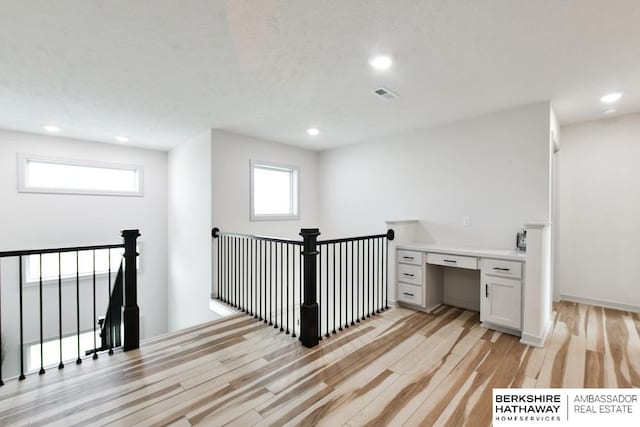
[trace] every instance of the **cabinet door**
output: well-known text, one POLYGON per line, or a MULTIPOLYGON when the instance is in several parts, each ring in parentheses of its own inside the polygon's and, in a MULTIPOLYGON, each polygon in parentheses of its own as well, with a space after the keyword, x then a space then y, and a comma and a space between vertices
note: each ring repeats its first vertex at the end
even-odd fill
POLYGON ((481 321, 517 330, 521 330, 521 281, 519 280, 482 275, 483 279, 481 289, 481 321))

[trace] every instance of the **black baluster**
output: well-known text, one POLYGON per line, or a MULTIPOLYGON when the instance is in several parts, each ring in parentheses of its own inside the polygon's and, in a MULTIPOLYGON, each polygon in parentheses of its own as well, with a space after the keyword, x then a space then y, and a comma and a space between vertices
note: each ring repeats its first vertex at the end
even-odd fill
POLYGON ((382 275, 382 239, 378 239, 378 254, 377 263, 379 271, 378 282, 379 282, 378 301, 378 313, 383 312, 382 299, 382 295, 383 291, 382 286, 383 286, 382 275))
POLYGON ((388 237, 384 239, 385 244, 384 249, 383 274, 384 280, 384 305, 385 309, 389 309, 387 296, 388 288, 388 246, 389 242, 388 237))
POLYGON ((76 364, 81 364, 82 362, 80 355, 80 308, 79 285, 79 253, 80 252, 76 251, 76 303, 77 325, 77 357, 76 364))
MULTIPOLYGON (((329 244, 324 245, 325 249, 325 264, 326 262, 325 270, 326 274, 325 283, 325 288, 326 292, 325 294, 326 302, 325 307, 326 305, 326 332, 325 336, 328 338, 330 336, 329 319, 329 307, 330 303, 329 292, 329 244)), ((320 255, 322 255, 322 251, 320 255)))
POLYGON ((355 308, 356 308, 355 315, 355 322, 358 323, 360 322, 360 269, 359 265, 360 259, 360 241, 358 240, 354 242, 356 246, 355 255, 355 264, 356 272, 355 270, 356 280, 356 288, 355 286, 356 291, 355 308))
POLYGON ((19 256, 19 298, 20 330, 20 372, 19 380, 25 380, 24 369, 24 354, 23 319, 23 265, 22 256, 19 256))
POLYGON ((262 308, 261 313, 261 319, 263 319, 265 324, 267 322, 266 309, 266 260, 267 256, 266 251, 266 242, 260 241, 261 252, 260 256, 261 270, 262 292, 261 305, 262 308))
POLYGON ((42 287, 43 283, 42 276, 42 254, 39 254, 39 304, 40 326, 40 357, 41 365, 39 375, 45 374, 44 366, 43 353, 43 292, 42 287))
POLYGON ((62 346, 62 307, 61 303, 62 299, 61 284, 62 283, 61 276, 61 253, 58 253, 58 286, 59 308, 59 349, 60 361, 57 369, 63 369, 64 367, 63 361, 62 346))
POLYGON ((249 257, 248 250, 250 241, 246 238, 244 241, 244 263, 245 269, 244 267, 245 286, 244 290, 245 302, 245 312, 250 314, 249 297, 249 275, 248 271, 249 267, 249 257))
POLYGON ((280 242, 280 304, 280 321, 281 319, 280 327, 280 331, 284 333, 284 324, 283 320, 284 310, 284 294, 283 290, 284 278, 284 246, 283 242, 280 242))
POLYGON ((237 255, 236 251, 237 247, 236 242, 237 240, 234 236, 232 239, 232 253, 231 251, 232 262, 232 306, 237 309, 238 308, 237 299, 237 255))
POLYGON ((257 284, 257 310, 256 312, 257 318, 260 322, 262 319, 262 258, 262 243, 259 239, 256 243, 256 253, 257 257, 256 262, 256 272, 258 277, 257 284))
POLYGON ((355 293, 354 274, 354 270, 355 266, 354 261, 354 241, 352 241, 351 244, 351 292, 352 303, 351 318, 351 325, 354 326, 355 324, 354 320, 356 316, 355 311, 355 293))
POLYGON ((97 350, 96 335, 96 325, 97 321, 96 310, 96 269, 95 252, 95 248, 92 253, 93 257, 93 315, 93 336, 94 348, 92 357, 94 360, 98 358, 97 350))
POLYGON ((237 295, 237 268, 236 243, 236 239, 234 236, 232 239, 232 250, 231 254, 232 260, 232 306, 237 309, 238 308, 236 299, 237 295))
POLYGON ((224 288, 223 292, 225 296, 225 303, 231 306, 230 294, 231 272, 230 265, 231 261, 230 252, 230 237, 227 236, 225 239, 226 240, 225 245, 226 247, 224 252, 225 256, 225 261, 226 279, 224 288))
POLYGON ((109 326, 106 332, 109 334, 109 350, 108 355, 114 355, 113 348, 113 343, 114 339, 113 326, 112 322, 113 322, 111 314, 112 310, 111 309, 111 281, 112 277, 111 258, 111 249, 108 249, 108 282, 107 286, 108 296, 108 303, 107 318, 109 322, 109 326))
POLYGON ((319 341, 323 340, 322 333, 322 308, 323 304, 322 299, 322 281, 321 283, 322 275, 322 253, 321 246, 317 245, 318 258, 317 271, 316 291, 318 307, 318 321, 317 319, 318 337, 319 341))
POLYGON ((248 297, 247 302, 249 315, 253 317, 253 298, 254 294, 253 287, 253 252, 252 254, 253 248, 253 240, 249 239, 247 242, 248 271, 248 297))
POLYGON ((370 318, 371 314, 371 284, 372 286, 371 279, 371 250, 370 239, 367 239, 366 243, 367 249, 367 308, 366 317, 370 318))
POLYGON ((295 332, 296 324, 296 316, 295 318, 296 308, 295 309, 296 302, 295 291, 296 285, 295 280, 296 282, 296 271, 295 254, 296 248, 294 245, 292 252, 293 263, 292 270, 293 268, 292 276, 293 280, 292 287, 293 300, 292 309, 292 337, 295 338, 296 336, 295 332))
POLYGON ((286 317, 286 329, 285 333, 289 335, 289 308, 288 310, 290 300, 289 299, 290 276, 290 259, 289 252, 290 244, 286 243, 286 260, 287 258, 286 267, 286 288, 285 286, 286 292, 286 308, 287 312, 286 317))
POLYGON ((366 320, 365 304, 367 301, 366 293, 367 289, 365 278, 365 259, 366 261, 365 254, 365 250, 366 246, 364 240, 362 240, 362 320, 366 320))
MULTIPOLYGON (((303 246, 299 246, 299 260, 300 264, 299 273, 300 298, 300 308, 302 311, 302 307, 304 300, 305 296, 303 292, 303 276, 304 272, 303 255, 303 246)), ((302 340, 302 334, 301 329, 300 329, 300 333, 299 340, 302 340)), ((300 316, 300 323, 302 324, 302 314, 300 316)), ((303 326, 301 325, 300 324, 300 328, 303 326)))
POLYGON ((241 310, 240 311, 244 313, 245 312, 245 308, 243 303, 244 299, 243 288, 244 290, 244 274, 243 276, 244 265, 243 267, 244 260, 242 255, 243 251, 243 243, 244 239, 240 238, 238 240, 238 248, 237 252, 238 262, 238 306, 241 310))
POLYGON ((264 271, 263 280, 263 298, 264 302, 263 303, 264 309, 263 316, 265 324, 268 324, 267 306, 268 300, 267 286, 269 281, 267 276, 268 272, 268 261, 269 257, 268 254, 268 250, 269 242, 265 241, 263 243, 263 251, 264 249, 263 260, 264 271))
MULTIPOLYGON (((2 312, 1 307, 2 309, 1 287, 2 289, 1 282, 2 275, 1 268, 1 264, 2 260, 0 257, 0 344, 1 346, 2 340, 2 325, 1 321, 2 317, 2 312)), ((2 363, 0 363, 0 386, 4 386, 4 383, 2 373, 2 363)), ((0 346, 0 352, 3 350, 0 346)))
POLYGON ((338 330, 341 331, 343 330, 342 325, 342 293, 343 287, 342 254, 342 245, 341 241, 338 245, 339 253, 339 263, 338 261, 339 268, 339 277, 338 292, 339 290, 338 298, 339 320, 339 326, 338 330))
POLYGON ((273 292, 273 310, 272 308, 274 328, 278 329, 277 319, 278 321, 278 243, 273 241, 274 251, 275 252, 274 259, 272 265, 274 277, 274 281, 272 286, 273 292))
POLYGON ((273 242, 269 241, 269 259, 268 266, 269 270, 268 281, 268 289, 269 311, 269 319, 268 326, 273 326, 272 317, 273 308, 272 287, 273 262, 273 256, 272 252, 273 248, 273 242))
MULTIPOLYGON (((345 320, 344 327, 348 329, 350 325, 349 318, 349 242, 345 242, 345 258, 344 256, 345 262, 345 320)), ((351 293, 351 298, 353 301, 353 296, 351 293)))
POLYGON ((372 240, 373 251, 372 258, 373 278, 372 282, 373 284, 373 299, 372 316, 380 312, 377 309, 378 287, 379 285, 377 278, 378 278, 378 267, 376 255, 377 251, 377 239, 372 240))
POLYGON ((336 243, 332 244, 333 264, 333 320, 333 328, 332 333, 335 334, 337 333, 336 328, 336 299, 337 301, 336 294, 336 255, 335 244, 336 243))

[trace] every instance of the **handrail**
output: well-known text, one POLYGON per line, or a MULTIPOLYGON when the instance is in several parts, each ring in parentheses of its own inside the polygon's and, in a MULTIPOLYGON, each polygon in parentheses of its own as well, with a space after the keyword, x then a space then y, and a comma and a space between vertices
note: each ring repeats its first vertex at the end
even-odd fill
POLYGON ((387 233, 383 234, 362 236, 343 238, 334 239, 326 240, 321 240, 317 241, 317 245, 322 245, 342 243, 346 242, 359 241, 371 239, 382 238, 388 238, 392 241, 394 236, 393 230, 389 230, 387 233))
POLYGON ((334 334, 389 308, 387 299, 389 242, 395 239, 395 232, 391 229, 382 234, 332 239, 319 241, 320 230, 316 228, 304 228, 299 231, 303 241, 238 233, 223 232, 217 227, 210 232, 216 241, 215 257, 217 261, 217 291, 211 292, 220 300, 264 323, 289 333, 289 318, 293 318, 292 338, 299 331, 300 340, 305 347, 313 347, 322 339, 323 325, 328 338, 330 333, 329 325, 331 320, 334 334), (333 315, 329 316, 330 307, 333 315))
MULTIPOLYGON (((93 252, 93 258, 88 260, 92 268, 91 278, 82 277, 93 284, 89 295, 92 299, 93 335, 93 350, 84 354, 93 354, 93 360, 98 358, 98 352, 106 349, 104 344, 107 343, 110 355, 114 346, 120 346, 120 318, 122 318, 124 331, 122 346, 124 351, 132 350, 139 347, 139 308, 137 304, 137 238, 141 235, 137 229, 121 230, 122 243, 54 248, 4 251, 0 252, 0 259, 9 258, 16 258, 18 297, 19 363, 19 380, 25 380, 24 321, 25 312, 30 315, 35 312, 39 320, 40 375, 45 374, 44 355, 44 309, 45 301, 43 289, 43 256, 36 260, 36 275, 38 283, 37 311, 30 308, 25 310, 23 294, 26 273, 30 271, 26 269, 24 261, 30 262, 29 257, 34 255, 57 254, 58 322, 59 362, 58 369, 64 368, 62 307, 63 303, 62 280, 63 274, 61 253, 76 253, 75 264, 75 331, 77 346, 77 355, 76 364, 82 364, 81 348, 80 252, 93 252), (111 286, 111 249, 122 249, 122 259, 113 292, 109 289, 109 301, 108 312, 105 316, 106 325, 101 325, 103 346, 98 350, 95 336, 97 315, 96 310, 96 287, 97 281, 96 252, 100 250, 108 250, 108 263, 109 287, 111 286)), ((0 386, 2 386, 2 367, 0 363, 0 386)), ((2 341, 2 328, 0 323, 0 341, 2 341)), ((55 258, 47 262, 56 262, 55 258)))
POLYGON ((8 251, 0 252, 0 258, 7 257, 15 257, 22 256, 43 254, 54 253, 59 253, 74 252, 107 249, 124 248, 124 244, 112 244, 108 245, 81 246, 77 247, 53 248, 46 249, 26 250, 22 250, 8 251))
POLYGON ((281 238, 276 237, 255 235, 239 233, 227 232, 222 231, 217 228, 212 228, 212 237, 216 238, 220 236, 228 237, 232 237, 247 238, 264 241, 282 243, 301 245, 303 244, 303 241, 281 238))

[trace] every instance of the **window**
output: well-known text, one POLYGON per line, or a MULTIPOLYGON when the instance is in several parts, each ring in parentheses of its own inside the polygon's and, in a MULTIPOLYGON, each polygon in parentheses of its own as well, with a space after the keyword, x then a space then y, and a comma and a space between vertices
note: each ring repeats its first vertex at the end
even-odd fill
POLYGON ((298 171, 295 167, 252 161, 251 166, 251 220, 282 220, 298 218, 298 171))
MULTIPOLYGON (((72 361, 77 358, 78 348, 78 337, 75 335, 64 336, 61 343, 57 338, 44 341, 42 350, 43 356, 43 366, 46 367, 56 366, 60 360, 60 343, 62 346, 62 361, 72 361)), ((37 371, 40 367, 40 342, 25 345, 26 372, 30 372, 37 371)), ((80 343, 81 355, 84 355, 87 350, 92 350, 94 345, 94 331, 89 331, 81 332, 79 337, 80 343)), ((100 331, 98 329, 95 334, 96 344, 99 347, 101 343, 100 331)))
MULTIPOLYGON (((42 278, 43 282, 57 282, 59 271, 62 280, 76 279, 76 268, 78 268, 78 277, 84 278, 93 276, 93 251, 80 251, 76 257, 76 252, 71 252, 43 254, 41 260, 39 255, 30 255, 25 258, 25 276, 27 284, 35 284, 39 283, 40 277, 40 268, 42 268, 42 278)), ((112 277, 115 278, 122 259, 123 249, 119 248, 113 248, 109 256, 109 249, 100 249, 95 251, 95 263, 96 275, 108 275, 110 258, 112 277)))
POLYGON ((116 164, 99 162, 60 159, 26 155, 19 155, 18 160, 18 192, 73 194, 135 196, 143 196, 143 171, 141 166, 116 164))

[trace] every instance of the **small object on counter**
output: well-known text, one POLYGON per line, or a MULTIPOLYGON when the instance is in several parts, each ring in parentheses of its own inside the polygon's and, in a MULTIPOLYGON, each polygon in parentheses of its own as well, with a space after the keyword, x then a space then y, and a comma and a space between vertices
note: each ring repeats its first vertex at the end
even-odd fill
POLYGON ((521 232, 517 232, 516 246, 517 250, 524 251, 526 251, 526 229, 521 232))

